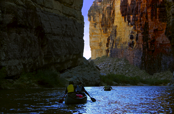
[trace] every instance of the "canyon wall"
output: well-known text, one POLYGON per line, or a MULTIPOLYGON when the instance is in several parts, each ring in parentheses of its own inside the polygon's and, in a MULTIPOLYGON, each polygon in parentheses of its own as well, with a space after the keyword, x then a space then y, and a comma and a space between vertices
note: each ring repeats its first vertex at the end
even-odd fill
POLYGON ((83 38, 84 26, 84 20, 82 15, 81 10, 83 4, 83 0, 1 0, 0 3, 0 69, 4 67, 6 68, 8 77, 17 75, 23 72, 27 72, 32 71, 39 69, 53 69, 61 72, 66 69, 74 67, 78 65, 80 60, 83 56, 84 42, 83 38))
POLYGON ((174 2, 171 0, 95 0, 93 4, 88 12, 88 19, 90 22, 90 43, 92 59, 103 56, 108 56, 112 57, 125 58, 132 64, 140 68, 146 70, 150 74, 163 71, 170 69, 172 72, 174 69, 174 27, 173 25, 174 21, 173 14, 174 12, 173 7, 174 2))

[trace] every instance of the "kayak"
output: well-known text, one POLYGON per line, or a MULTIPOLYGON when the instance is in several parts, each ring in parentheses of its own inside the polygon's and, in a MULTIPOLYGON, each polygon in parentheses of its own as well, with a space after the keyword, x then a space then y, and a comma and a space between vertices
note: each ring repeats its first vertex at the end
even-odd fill
POLYGON ((105 91, 111 91, 111 89, 107 88, 105 89, 103 90, 105 91))
POLYGON ((110 86, 106 86, 105 88, 104 86, 104 91, 111 91, 112 87, 110 86))
POLYGON ((68 94, 67 95, 65 98, 65 104, 82 104, 87 102, 87 97, 84 93, 82 97, 81 95, 80 97, 75 94, 74 95, 68 94))

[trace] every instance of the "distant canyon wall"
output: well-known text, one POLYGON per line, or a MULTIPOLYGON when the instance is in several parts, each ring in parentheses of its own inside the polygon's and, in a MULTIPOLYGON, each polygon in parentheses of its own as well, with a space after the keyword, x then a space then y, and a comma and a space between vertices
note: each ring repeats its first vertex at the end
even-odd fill
POLYGON ((145 70, 151 74, 158 72, 164 71, 170 69, 172 72, 174 69, 174 12, 174 1, 170 0, 95 0, 93 4, 90 8, 88 12, 88 19, 90 22, 89 30, 90 38, 90 44, 92 59, 103 56, 108 56, 112 57, 125 58, 132 64, 140 68, 145 70))
POLYGON ((32 71, 43 68, 48 69, 50 68, 58 71, 62 71, 69 68, 79 65, 79 59, 83 57, 84 43, 83 37, 84 29, 84 20, 82 15, 81 10, 83 4, 83 0, 1 0, 0 3, 0 69, 5 67, 7 71, 7 76, 14 76, 19 74, 23 72, 27 72, 32 71))

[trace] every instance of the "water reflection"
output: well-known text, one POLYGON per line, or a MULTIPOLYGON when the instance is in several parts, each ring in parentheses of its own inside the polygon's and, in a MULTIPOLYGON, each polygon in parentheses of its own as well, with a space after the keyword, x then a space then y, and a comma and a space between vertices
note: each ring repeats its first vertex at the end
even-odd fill
POLYGON ((112 91, 104 91, 102 86, 100 87, 86 87, 86 89, 92 97, 93 97, 97 100, 96 102, 92 102, 90 98, 88 96, 88 100, 86 104, 66 105, 64 102, 62 103, 57 102, 63 97, 64 93, 64 88, 52 89, 41 89, 19 90, 0 90, 0 113, 4 112, 5 113, 50 113, 73 114, 71 113, 77 114, 81 113, 88 114, 96 114, 100 113, 103 114, 108 113, 106 114, 125 113, 165 113, 163 112, 170 113, 174 113, 174 88, 170 87, 160 86, 114 86, 112 91))

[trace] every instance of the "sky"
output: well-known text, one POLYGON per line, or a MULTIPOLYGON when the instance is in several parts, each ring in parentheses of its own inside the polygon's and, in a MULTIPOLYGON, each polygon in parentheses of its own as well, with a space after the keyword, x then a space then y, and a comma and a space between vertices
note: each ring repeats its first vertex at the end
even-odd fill
POLYGON ((84 23, 85 21, 84 28, 84 35, 83 40, 84 38, 84 45, 85 43, 84 47, 84 51, 83 56, 87 59, 89 59, 91 56, 91 52, 89 44, 89 26, 88 15, 88 11, 90 8, 94 0, 83 0, 83 6, 81 12, 82 10, 82 14, 84 17, 84 23))

